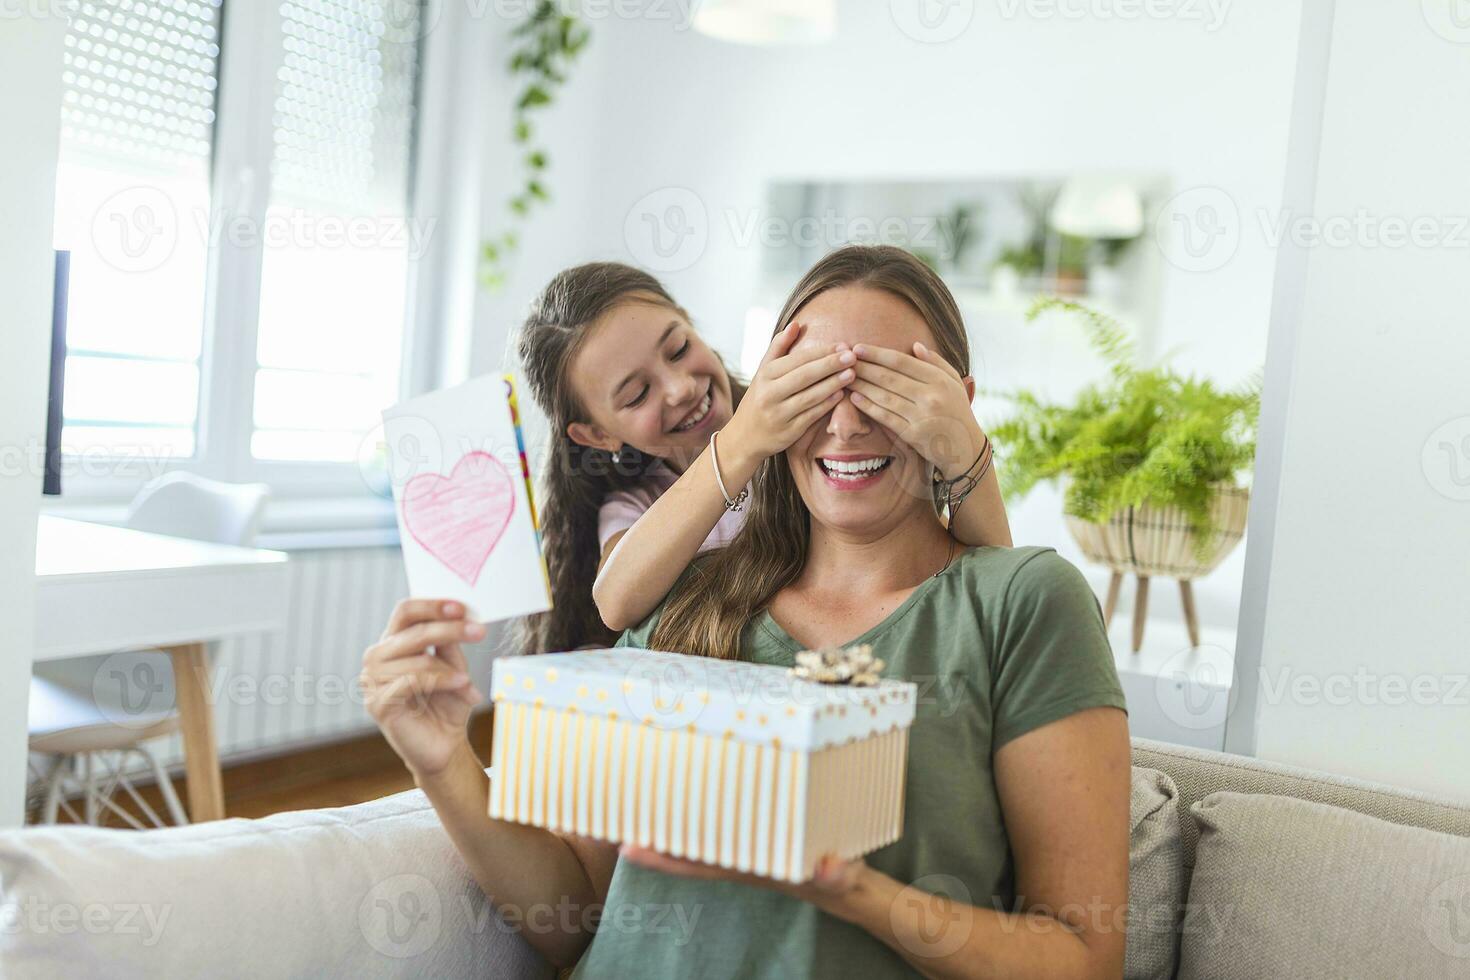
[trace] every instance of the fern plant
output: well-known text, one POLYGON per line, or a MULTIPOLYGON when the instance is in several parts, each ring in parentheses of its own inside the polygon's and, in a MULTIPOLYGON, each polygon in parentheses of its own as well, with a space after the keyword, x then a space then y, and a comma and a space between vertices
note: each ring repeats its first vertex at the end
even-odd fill
POLYGON ((1211 504, 1220 484, 1235 485, 1236 475, 1253 467, 1262 375, 1259 370, 1235 390, 1223 390, 1209 380, 1183 376, 1167 366, 1136 368, 1133 346, 1117 321, 1083 305, 1049 296, 1032 304, 1026 315, 1028 324, 1047 311, 1060 310, 1074 315, 1086 331, 1092 348, 1104 358, 1110 371, 1106 381, 1085 387, 1072 404, 1051 404, 1029 390, 993 393, 1015 405, 1015 413, 987 430, 1006 461, 1001 473, 1001 491, 1008 501, 1025 496, 1039 481, 1067 478, 1063 511, 1083 520, 1102 524, 1116 511, 1131 506, 1177 507, 1187 516, 1199 557, 1208 553, 1219 530, 1211 521, 1211 504))

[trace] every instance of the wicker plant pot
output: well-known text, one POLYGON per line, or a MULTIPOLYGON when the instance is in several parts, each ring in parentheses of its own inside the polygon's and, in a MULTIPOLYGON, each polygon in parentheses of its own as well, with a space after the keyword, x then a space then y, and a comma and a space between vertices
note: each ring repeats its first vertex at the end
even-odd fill
POLYGON ((1178 579, 1191 645, 1199 645, 1199 631, 1190 582, 1213 571, 1239 542, 1245 530, 1249 503, 1249 490, 1222 483, 1212 503, 1211 520, 1220 531, 1203 559, 1195 554, 1195 537, 1183 512, 1173 507, 1159 508, 1146 505, 1119 510, 1104 523, 1092 523, 1066 514, 1067 527, 1088 560, 1111 569, 1113 573, 1104 610, 1107 622, 1111 620, 1124 574, 1131 573, 1138 577, 1138 590, 1134 613, 1133 652, 1140 650, 1146 613, 1148 579, 1157 575, 1178 579))

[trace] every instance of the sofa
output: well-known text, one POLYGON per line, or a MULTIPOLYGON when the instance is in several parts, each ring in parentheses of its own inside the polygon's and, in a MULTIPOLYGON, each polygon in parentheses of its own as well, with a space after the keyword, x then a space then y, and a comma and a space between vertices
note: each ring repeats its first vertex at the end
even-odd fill
MULTIPOLYGON (((141 832, 71 827, 24 828, 0 833, 0 976, 10 980, 59 977, 231 976, 543 978, 556 975, 520 934, 551 918, 509 921, 495 913, 466 871, 422 793, 411 791, 355 806, 141 832)), ((1134 739, 1131 814, 1130 896, 1127 976, 1145 978, 1470 977, 1470 806, 1355 780, 1236 756, 1134 739)))

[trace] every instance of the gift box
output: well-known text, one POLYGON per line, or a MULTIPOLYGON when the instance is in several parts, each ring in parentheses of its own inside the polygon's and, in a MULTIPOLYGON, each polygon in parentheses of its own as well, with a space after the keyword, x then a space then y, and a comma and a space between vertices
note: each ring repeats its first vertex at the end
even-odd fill
POLYGON ((862 687, 800 679, 785 668, 632 649, 619 649, 498 658, 493 665, 491 697, 494 704, 490 817, 613 842, 631 842, 660 852, 785 881, 808 881, 823 853, 851 859, 893 842, 901 835, 908 736, 915 712, 916 685, 889 680, 862 687))

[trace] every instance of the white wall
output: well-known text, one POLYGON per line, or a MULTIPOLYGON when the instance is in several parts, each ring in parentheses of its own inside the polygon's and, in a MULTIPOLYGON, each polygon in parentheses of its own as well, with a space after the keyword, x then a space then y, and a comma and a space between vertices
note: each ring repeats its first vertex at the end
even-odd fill
MULTIPOLYGON (((1218 24, 1206 3, 1175 5, 1181 15, 1154 20, 1028 15, 1028 4, 974 4, 974 20, 946 43, 923 43, 898 28, 888 3, 843 0, 835 39, 823 46, 790 48, 739 46, 712 40, 661 17, 680 4, 606 5, 647 10, 647 17, 596 17, 593 42, 561 102, 546 116, 555 203, 533 220, 511 286, 499 296, 481 296, 473 370, 496 369, 528 299, 558 268, 597 257, 647 264, 646 239, 626 240, 624 224, 668 203, 689 203, 688 190, 706 216, 707 244, 692 262, 661 277, 733 363, 739 360, 744 311, 757 299, 777 305, 781 297, 760 296, 760 249, 740 242, 740 231, 763 212, 767 182, 774 179, 939 179, 1063 174, 1083 170, 1160 174, 1172 182, 1185 208, 1214 205, 1222 189, 1239 233, 1187 269, 1165 262, 1160 333, 1144 345, 1155 353, 1182 346, 1175 363, 1234 384, 1263 363, 1275 255, 1258 217, 1278 211, 1282 183, 1299 3, 1225 4, 1218 24)), ((1060 494, 1042 486, 1010 513, 1018 542, 1051 544, 1081 563, 1060 521, 1060 494)), ((1234 628, 1244 548, 1195 590, 1204 624, 1234 628)), ((486 229, 502 228, 509 172, 503 157, 486 171, 486 229)), ((982 348, 990 384, 1001 388, 1041 381, 982 348)), ((1155 616, 1178 619, 1178 599, 1169 591, 1151 604, 1155 616)), ((1133 600, 1129 587, 1118 612, 1127 617, 1133 600)), ((491 122, 491 137, 508 130, 508 122, 491 122)))
POLYGON ((1329 769, 1470 800, 1470 433, 1469 229, 1465 176, 1470 170, 1470 130, 1465 125, 1463 93, 1470 85, 1470 32, 1449 19, 1449 5, 1337 2, 1310 0, 1331 50, 1307 44, 1305 61, 1322 60, 1320 140, 1305 142, 1292 160, 1293 179, 1316 173, 1314 216, 1361 223, 1342 243, 1303 248, 1297 310, 1284 303, 1272 331, 1273 359, 1288 365, 1287 398, 1274 400, 1272 457, 1261 464, 1275 486, 1273 520, 1260 522, 1269 569, 1253 566, 1247 586, 1248 610, 1260 599, 1259 683, 1231 720, 1230 746, 1273 759, 1329 769), (1422 222, 1425 243, 1388 244, 1396 223, 1422 222))
POLYGON ((18 18, 0 22, 0 120, 4 120, 6 149, 0 158, 0 294, 5 297, 0 332, 0 468, 0 623, 4 623, 4 642, 0 646, 0 828, 22 822, 25 778, 26 711, 34 629, 34 565, 36 526, 43 478, 26 447, 44 443, 45 407, 52 299, 52 252, 53 198, 60 113, 61 54, 65 23, 60 18, 18 18))
MULTIPOLYGON (((843 2, 835 40, 807 48, 751 47, 721 43, 654 17, 593 19, 594 40, 566 98, 549 119, 557 206, 538 217, 510 299, 512 308, 536 289, 546 271, 591 256, 637 260, 624 238, 624 221, 642 196, 670 187, 692 189, 710 216, 709 245, 695 263, 664 277, 712 338, 737 355, 742 315, 756 289, 757 251, 731 230, 762 209, 766 182, 777 178, 955 178, 1096 170, 1164 173, 1179 190, 1208 186, 1224 188, 1243 213, 1276 209, 1280 194, 1298 14, 1297 3, 1229 5, 1218 29, 1191 19, 1123 20, 1026 17, 1004 18, 1001 5, 976 5, 975 19, 960 36, 944 44, 921 44, 896 27, 887 4, 843 2)), ((1190 345, 1180 363, 1235 379, 1260 363, 1265 338, 1273 250, 1253 228, 1224 267, 1199 274, 1176 269, 1166 278, 1163 346, 1190 345)), ((482 322, 479 366, 495 364, 504 323, 493 305, 482 322)), ((488 172, 487 218, 499 221, 506 174, 488 172)))

